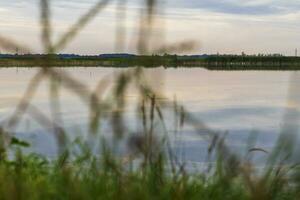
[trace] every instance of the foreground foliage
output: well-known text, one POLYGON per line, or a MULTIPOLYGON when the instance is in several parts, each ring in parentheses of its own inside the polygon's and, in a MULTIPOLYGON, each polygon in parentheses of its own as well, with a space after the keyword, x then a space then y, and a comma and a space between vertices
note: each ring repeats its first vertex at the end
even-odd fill
MULTIPOLYGON (((299 171, 295 166, 292 168, 270 168, 260 175, 256 175, 252 174, 250 168, 241 163, 237 163, 233 166, 234 161, 230 157, 231 163, 224 158, 217 161, 215 166, 211 168, 209 172, 205 173, 189 173, 185 171, 183 165, 172 168, 163 153, 151 158, 141 157, 137 165, 135 161, 125 162, 105 150, 100 156, 94 156, 87 150, 81 150, 79 154, 73 155, 67 151, 56 160, 49 160, 40 155, 32 154, 22 154, 21 148, 14 148, 15 154, 9 160, 5 155, 0 163, 0 193, 1 199, 201 199, 205 200, 214 199, 230 200, 253 199, 298 199, 299 195, 299 171), (289 169, 291 173, 286 173, 289 169)), ((18 143, 17 146, 23 146, 23 143, 18 143)))

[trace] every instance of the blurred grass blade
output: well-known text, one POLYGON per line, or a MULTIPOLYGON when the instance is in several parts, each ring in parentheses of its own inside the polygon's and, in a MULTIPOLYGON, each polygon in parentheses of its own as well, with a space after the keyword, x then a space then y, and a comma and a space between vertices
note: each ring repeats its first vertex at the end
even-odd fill
POLYGON ((6 123, 8 129, 12 128, 17 125, 22 116, 26 111, 33 97, 36 92, 38 87, 43 79, 45 74, 43 70, 40 70, 31 80, 23 97, 20 102, 16 108, 14 112, 8 121, 7 125, 6 123))
POLYGON ((142 8, 140 12, 139 26, 139 36, 137 42, 137 49, 140 54, 148 54, 149 52, 149 44, 151 39, 152 31, 152 27, 154 19, 154 15, 156 10, 157 0, 145 0, 145 4, 144 8, 142 8))
POLYGON ((28 48, 29 47, 23 46, 14 41, 10 39, 0 35, 0 48, 1 48, 5 50, 13 52, 25 53, 29 53, 33 52, 28 48))
POLYGON ((115 47, 116 52, 120 52, 120 53, 124 51, 125 45, 126 35, 126 31, 125 27, 124 22, 126 22, 126 13, 127 9, 126 4, 127 6, 127 0, 118 0, 117 7, 116 22, 117 20, 116 31, 116 38, 115 47))
POLYGON ((190 52, 196 49, 197 47, 197 46, 196 42, 191 40, 192 41, 186 41, 180 42, 173 44, 162 46, 156 50, 154 50, 154 53, 159 54, 176 54, 186 52, 190 52))
POLYGON ((40 7, 41 13, 41 18, 42 36, 42 43, 44 46, 44 52, 47 53, 53 53, 52 51, 51 36, 52 32, 50 18, 49 0, 41 0, 41 9, 40 7))
POLYGON ((68 44, 68 43, 72 41, 79 32, 81 30, 97 15, 99 11, 105 7, 111 0, 101 0, 96 4, 85 14, 64 34, 54 46, 54 50, 57 51, 58 51, 65 48, 68 44))

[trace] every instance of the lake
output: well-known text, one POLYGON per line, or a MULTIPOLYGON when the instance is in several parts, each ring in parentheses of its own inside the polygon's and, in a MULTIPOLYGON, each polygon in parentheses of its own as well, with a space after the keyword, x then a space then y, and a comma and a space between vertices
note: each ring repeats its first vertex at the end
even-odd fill
MULTIPOLYGON (((156 68, 154 69, 145 69, 145 73, 150 84, 161 92, 170 100, 175 99, 200 120, 212 129, 221 133, 229 132, 227 141, 233 149, 244 147, 248 140, 249 136, 255 132, 258 136, 256 146, 269 149, 273 146, 279 133, 283 126, 283 119, 287 112, 294 109, 293 105, 289 101, 289 89, 294 80, 291 76, 297 72, 277 71, 210 71, 200 68, 182 68, 172 69, 156 68)), ((24 93, 27 85, 38 69, 34 68, 1 68, 0 73, 0 118, 3 122, 9 117, 24 93)), ((79 98, 68 90, 62 88, 60 96, 62 123, 67 129, 70 136, 84 136, 88 129, 88 108, 79 98)), ((16 130, 17 136, 30 141, 33 150, 46 155, 55 155, 56 151, 54 140, 48 130, 41 126, 29 115, 25 115, 16 130)), ((198 162, 203 161, 207 146, 203 143, 203 139, 187 126, 180 135, 173 139, 175 150, 182 157, 191 162, 198 162)), ((106 77, 113 77, 124 69, 88 67, 84 68, 65 68, 64 70, 85 84, 91 89, 96 87, 98 81, 106 77)), ((49 98, 49 81, 44 80, 35 95, 32 104, 38 108, 47 116, 51 117, 49 98)), ((137 100, 136 92, 133 88, 125 97, 133 104, 137 100)), ((134 120, 129 117, 128 126, 134 126, 134 120)))

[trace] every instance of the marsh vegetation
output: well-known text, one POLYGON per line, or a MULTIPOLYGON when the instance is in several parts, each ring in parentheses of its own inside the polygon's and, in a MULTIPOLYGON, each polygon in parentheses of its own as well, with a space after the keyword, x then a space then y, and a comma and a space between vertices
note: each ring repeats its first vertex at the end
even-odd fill
MULTIPOLYGON (((163 55, 145 55, 123 54, 108 54, 93 56, 87 56, 63 54, 51 54, 53 67, 80 67, 84 66, 97 67, 112 67, 121 68, 136 67, 138 66, 146 68, 162 67, 169 68, 185 68, 198 67, 205 68, 209 70, 292 70, 300 70, 300 58, 296 57, 277 55, 189 55, 191 56, 165 54, 163 55)), ((29 54, 19 55, 13 55, 9 54, 0 56, 0 67, 38 67, 43 63, 43 59, 50 55, 33 55, 29 54)))

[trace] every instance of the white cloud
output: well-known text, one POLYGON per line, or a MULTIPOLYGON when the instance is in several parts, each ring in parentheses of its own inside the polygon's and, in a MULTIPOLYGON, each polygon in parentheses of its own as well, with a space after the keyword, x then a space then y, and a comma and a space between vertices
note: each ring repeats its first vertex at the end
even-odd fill
MULTIPOLYGON (((164 16, 160 16, 165 22, 168 42, 176 42, 187 39, 193 39, 201 44, 201 48, 193 53, 215 53, 218 51, 221 53, 239 53, 244 50, 247 53, 254 53, 263 52, 291 54, 297 46, 296 42, 300 34, 300 12, 295 9, 300 7, 300 2, 296 0, 285 1, 280 0, 192 0, 188 2, 181 0, 172 0, 172 4, 169 3, 164 16), (213 7, 219 1, 220 5, 213 7), (254 11, 255 7, 259 9, 254 11), (180 7, 177 5, 185 5, 180 7), (271 12, 272 8, 276 8, 271 12)), ((38 52, 41 48, 39 41, 40 34, 39 25, 39 9, 38 0, 12 0, 14 1, 0 2, 0 34, 7 35, 33 46, 38 52)), ((87 53, 91 54, 114 51, 116 17, 115 6, 109 6, 90 24, 81 33, 64 52, 87 53)), ((53 0, 52 3, 53 24, 55 28, 54 40, 64 33, 75 21, 80 15, 96 2, 96 0, 85 1, 73 0, 68 1, 64 0, 53 0)), ((125 25, 127 29, 127 42, 128 46, 127 51, 134 52, 134 45, 133 41, 137 38, 136 20, 139 13, 137 6, 132 4, 128 10, 128 17, 125 25)))

